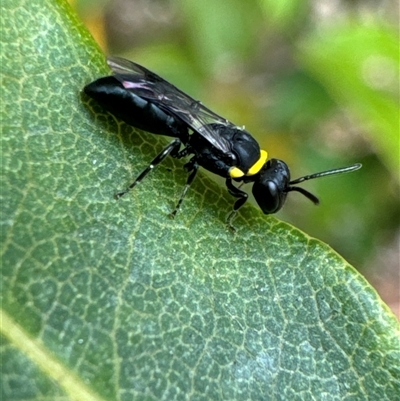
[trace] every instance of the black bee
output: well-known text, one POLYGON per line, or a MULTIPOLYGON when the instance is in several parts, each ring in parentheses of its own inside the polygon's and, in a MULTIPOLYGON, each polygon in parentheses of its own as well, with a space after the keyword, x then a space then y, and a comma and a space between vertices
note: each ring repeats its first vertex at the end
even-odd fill
POLYGON ((300 192, 315 204, 319 203, 318 198, 306 190, 295 185, 304 181, 325 176, 353 171, 361 168, 361 164, 330 170, 309 175, 291 181, 289 168, 283 160, 269 159, 267 152, 261 149, 257 141, 244 129, 221 117, 171 84, 152 72, 133 62, 120 58, 108 58, 108 63, 113 72, 112 76, 103 77, 85 86, 84 92, 96 101, 105 109, 132 126, 159 135, 176 138, 157 155, 128 188, 116 194, 118 199, 137 185, 149 172, 169 155, 177 159, 191 155, 191 159, 184 165, 189 175, 181 196, 171 216, 175 216, 200 166, 226 179, 226 185, 230 194, 237 198, 232 211, 227 218, 227 225, 232 228, 231 222, 236 212, 247 200, 248 194, 236 186, 232 182, 253 183, 252 193, 264 214, 277 213, 284 204, 288 193, 292 191, 300 192))

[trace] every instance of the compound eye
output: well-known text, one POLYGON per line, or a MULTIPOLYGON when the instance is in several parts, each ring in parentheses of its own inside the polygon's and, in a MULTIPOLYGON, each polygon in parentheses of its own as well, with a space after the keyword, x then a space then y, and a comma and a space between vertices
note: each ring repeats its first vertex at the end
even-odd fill
POLYGON ((281 198, 280 194, 279 189, 275 182, 271 181, 266 181, 264 182, 259 182, 254 184, 252 192, 259 206, 264 214, 271 214, 275 213, 281 209, 282 205, 281 198))

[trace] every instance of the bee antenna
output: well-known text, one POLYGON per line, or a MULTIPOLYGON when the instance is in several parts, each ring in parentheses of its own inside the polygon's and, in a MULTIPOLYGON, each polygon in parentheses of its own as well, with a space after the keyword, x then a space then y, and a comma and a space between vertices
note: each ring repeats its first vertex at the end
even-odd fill
POLYGON ((308 180, 322 177, 326 176, 350 172, 360 169, 362 166, 362 164, 358 163, 351 166, 340 168, 334 169, 305 176, 301 177, 290 182, 286 192, 296 191, 302 194, 306 197, 316 205, 320 204, 319 203, 319 199, 314 195, 308 191, 300 187, 292 186, 293 184, 297 184, 308 180))
POLYGON ((308 191, 300 187, 295 187, 289 186, 287 190, 287 192, 294 191, 298 192, 302 194, 316 205, 318 205, 320 202, 318 198, 314 195, 308 191))
MULTIPOLYGON (((359 163, 356 163, 356 164, 346 167, 334 169, 316 173, 309 175, 301 177, 290 182, 289 185, 297 184, 305 181, 330 175, 334 175, 339 174, 355 171, 361 168, 363 164, 359 163)), ((300 192, 307 196, 302 191, 299 191, 300 192)), ((296 190, 298 191, 298 189, 290 189, 292 190, 296 190)), ((293 187, 291 188, 295 188, 297 187, 293 187)))

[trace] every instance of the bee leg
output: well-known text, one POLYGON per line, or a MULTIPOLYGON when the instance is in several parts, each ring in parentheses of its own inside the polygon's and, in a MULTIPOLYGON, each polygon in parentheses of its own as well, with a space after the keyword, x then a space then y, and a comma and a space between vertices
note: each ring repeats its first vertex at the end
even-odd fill
MULTIPOLYGON (((191 146, 187 146, 182 149, 182 150, 172 153, 171 156, 178 159, 185 157, 190 154, 193 153, 194 153, 192 148, 191 146)), ((191 169, 192 168, 188 167, 190 163, 189 161, 185 166, 185 168, 188 170, 186 171, 191 171, 191 169)))
POLYGON ((235 203, 232 211, 228 216, 226 222, 228 228, 234 232, 236 231, 236 230, 232 224, 232 222, 237 213, 237 210, 244 205, 248 198, 248 194, 240 189, 233 185, 232 181, 229 177, 227 180, 226 178, 226 185, 228 190, 231 195, 237 198, 239 198, 235 203))
POLYGON ((181 139, 175 139, 158 154, 147 167, 147 168, 143 170, 131 185, 130 185, 124 190, 115 194, 115 198, 118 199, 128 192, 141 182, 143 178, 159 164, 169 155, 177 154, 181 145, 181 139))
POLYGON ((179 200, 175 208, 171 213, 170 215, 173 219, 174 218, 180 207, 185 197, 187 192, 195 177, 198 170, 199 166, 195 158, 192 158, 189 162, 184 165, 185 169, 190 173, 187 179, 187 181, 182 192, 179 200))

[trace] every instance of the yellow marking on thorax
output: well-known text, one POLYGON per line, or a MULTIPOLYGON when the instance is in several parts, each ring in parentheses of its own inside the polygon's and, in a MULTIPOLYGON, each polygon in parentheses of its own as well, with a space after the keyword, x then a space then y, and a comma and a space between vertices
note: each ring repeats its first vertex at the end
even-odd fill
POLYGON ((236 167, 231 167, 229 170, 229 174, 231 178, 240 178, 244 176, 246 174, 238 168, 236 167))
POLYGON ((252 166, 246 174, 241 170, 239 168, 235 167, 230 168, 229 173, 230 177, 233 178, 240 178, 244 176, 244 175, 249 176, 255 175, 259 172, 266 162, 268 157, 268 153, 266 151, 262 150, 260 152, 260 157, 258 161, 252 166))
POLYGON ((261 152, 259 160, 250 168, 246 175, 249 176, 251 176, 256 174, 259 172, 266 162, 268 157, 268 153, 264 150, 262 150, 261 149, 260 154, 261 152))

